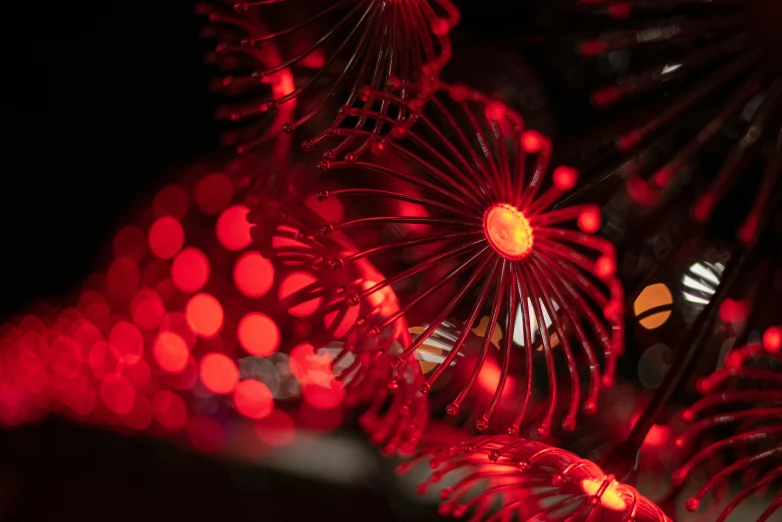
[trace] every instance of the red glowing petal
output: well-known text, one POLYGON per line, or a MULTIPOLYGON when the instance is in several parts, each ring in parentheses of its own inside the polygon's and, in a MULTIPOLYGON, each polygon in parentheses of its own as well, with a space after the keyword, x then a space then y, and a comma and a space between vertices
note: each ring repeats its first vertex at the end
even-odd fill
POLYGON ((179 336, 172 332, 164 331, 159 334, 155 340, 153 346, 153 355, 159 367, 168 373, 176 374, 185 371, 190 354, 186 342, 179 336))
MULTIPOLYGON (((316 277, 310 273, 306 272, 294 272, 286 277, 279 286, 279 299, 286 299, 292 296, 306 287, 318 281, 316 277)), ((322 303, 323 300, 320 296, 312 299, 296 304, 288 309, 288 313, 296 317, 307 317, 315 313, 322 303)))
POLYGON ((242 205, 236 205, 229 208, 222 213, 218 219, 216 226, 216 231, 219 242, 229 250, 240 250, 249 246, 252 242, 250 231, 251 225, 247 220, 248 208, 242 205))
POLYGON ((237 330, 237 337, 241 345, 249 354, 262 357, 270 355, 276 351, 279 345, 280 339, 280 333, 274 321, 266 315, 256 312, 246 314, 240 321, 237 330))
POLYGON ((544 142, 544 138, 539 132, 530 130, 525 132, 524 133, 521 138, 522 147, 526 152, 531 153, 536 153, 540 151, 543 146, 544 142))
POLYGON ((262 257, 259 252, 251 251, 243 254, 237 261, 234 267, 233 275, 235 284, 238 290, 244 295, 251 298, 259 298, 266 294, 271 288, 273 284, 274 272, 272 263, 268 260, 262 257))
POLYGON ((212 338, 216 336, 222 328, 223 322, 223 311, 219 301, 214 296, 204 293, 194 295, 188 302, 186 308, 186 315, 188 323, 193 330, 199 337, 212 338))
POLYGON ((209 279, 210 273, 210 266, 208 258, 200 249, 189 247, 183 250, 177 255, 172 264, 171 273, 174 284, 181 290, 186 293, 194 293, 202 289, 209 279))
POLYGON ((174 218, 169 216, 165 216, 154 222, 149 231, 148 236, 149 246, 152 253, 162 259, 172 259, 182 247, 184 243, 184 232, 180 223, 174 218))
POLYGON ((237 384, 234 393, 234 403, 238 411, 243 415, 252 419, 260 419, 266 417, 272 412, 274 405, 274 400, 270 390, 263 383, 253 380, 246 380, 237 384))
POLYGON ((203 384, 208 390, 216 394, 227 394, 233 391, 239 379, 239 373, 236 364, 229 358, 223 354, 217 353, 209 353, 202 358, 200 365, 200 377, 203 384))
POLYGON ((229 206, 233 198, 233 185, 230 178, 224 174, 218 173, 214 173, 206 176, 199 181, 196 186, 194 195, 195 203, 204 214, 211 215, 217 215, 229 206))
POLYGON ((160 390, 155 395, 152 402, 152 412, 157 422, 166 428, 173 430, 181 429, 185 424, 187 420, 187 409, 183 400, 175 393, 168 390, 160 390))
POLYGON ((116 358, 125 364, 132 365, 138 363, 143 355, 143 338, 138 328, 129 322, 121 321, 114 326, 111 331, 109 337, 109 344, 116 358))
POLYGON ((188 196, 184 189, 176 185, 170 185, 160 190, 153 201, 153 214, 155 218, 160 218, 166 216, 170 216, 180 222, 186 214, 189 205, 188 196))

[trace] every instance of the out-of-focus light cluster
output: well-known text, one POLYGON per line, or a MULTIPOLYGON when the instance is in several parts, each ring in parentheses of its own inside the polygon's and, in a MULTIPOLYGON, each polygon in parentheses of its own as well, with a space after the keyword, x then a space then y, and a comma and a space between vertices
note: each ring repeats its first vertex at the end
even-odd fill
POLYGON ((258 441, 274 447, 292 442, 296 428, 330 430, 339 426, 344 391, 331 372, 330 359, 317 354, 313 346, 301 343, 288 354, 276 353, 290 328, 307 329, 307 318, 314 310, 305 303, 289 313, 298 319, 295 324, 281 322, 275 315, 277 299, 302 288, 313 278, 303 271, 275 281, 273 265, 253 248, 246 207, 236 202, 235 171, 242 163, 236 162, 223 173, 197 168, 186 174, 183 181, 163 187, 135 223, 119 229, 111 241, 111 259, 105 271, 92 274, 60 308, 44 303, 0 326, 0 425, 13 426, 35 421, 53 413, 84 422, 111 426, 123 432, 143 431, 162 436, 182 436, 200 451, 219 451, 227 441, 234 426, 244 417, 253 423, 258 441), (223 420, 230 409, 237 413, 230 423, 223 420))

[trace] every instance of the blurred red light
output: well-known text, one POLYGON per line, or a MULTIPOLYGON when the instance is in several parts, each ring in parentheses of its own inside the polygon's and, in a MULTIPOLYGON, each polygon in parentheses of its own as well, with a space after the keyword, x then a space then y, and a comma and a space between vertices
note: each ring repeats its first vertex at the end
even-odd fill
POLYGON ((125 256, 130 258, 137 263, 141 261, 146 251, 146 245, 147 241, 143 230, 137 226, 125 226, 115 234, 113 242, 113 250, 115 258, 125 256))
POLYGON ((271 262, 261 256, 259 252, 251 251, 243 254, 236 262, 233 272, 234 282, 238 290, 244 295, 251 298, 259 298, 266 294, 271 288, 273 284, 274 270, 271 262))
POLYGON ((216 226, 216 231, 219 242, 226 248, 233 251, 240 250, 249 246, 252 242, 250 231, 251 225, 247 220, 248 208, 242 205, 236 205, 229 208, 222 213, 218 219, 216 226))
POLYGON ((100 397, 104 404, 112 411, 118 414, 127 414, 132 410, 136 398, 136 394, 134 389, 126 377, 117 373, 108 373, 102 380, 100 387, 100 397))
POLYGON ((252 419, 260 419, 266 417, 272 412, 274 405, 274 400, 270 390, 263 383, 253 380, 246 380, 237 384, 234 393, 234 402, 237 409, 242 415, 252 419))
POLYGON ((233 185, 229 177, 224 174, 218 173, 214 173, 206 176, 200 180, 195 187, 194 198, 196 204, 203 213, 209 215, 217 215, 230 205, 233 198, 233 185))
POLYGON ((201 381, 206 388, 212 392, 218 394, 226 394, 231 393, 236 385, 239 378, 239 373, 236 364, 229 358, 223 354, 217 353, 209 353, 202 358, 200 364, 200 373, 201 381))
POLYGON ((256 422, 256 432, 259 439, 266 444, 270 446, 281 447, 289 444, 293 442, 295 438, 295 424, 292 418, 284 412, 279 410, 272 410, 268 416, 256 422))
POLYGON ((152 253, 156 256, 162 259, 171 259, 177 254, 184 244, 184 232, 180 223, 174 217, 166 216, 155 221, 149 230, 148 236, 149 246, 152 253))
POLYGON ((185 371, 190 354, 187 345, 183 339, 175 333, 167 331, 162 331, 157 337, 154 342, 153 349, 153 355, 157 363, 165 372, 175 374, 185 371))
POLYGON ((110 346, 116 358, 125 364, 132 365, 138 363, 143 355, 143 338, 138 328, 129 322, 121 321, 116 324, 112 329, 109 335, 109 340, 110 346))
POLYGON ((116 297, 121 298, 128 298, 136 292, 139 286, 140 276, 137 265, 131 258, 122 256, 116 259, 112 262, 107 272, 107 284, 111 293, 116 297))
POLYGON ((166 428, 173 430, 181 429, 185 424, 187 420, 187 409, 183 400, 174 392, 167 390, 160 390, 155 395, 152 401, 152 412, 157 422, 166 428))
POLYGON ((200 250, 192 247, 188 247, 183 250, 177 255, 172 264, 171 273, 174 284, 181 290, 186 293, 194 293, 202 289, 209 279, 210 271, 210 266, 209 261, 205 254, 200 250))
POLYGON ((280 333, 278 328, 274 321, 266 315, 255 312, 247 314, 240 320, 237 331, 237 336, 240 343, 247 353, 257 356, 266 356, 270 355, 276 351, 279 345, 280 339, 280 333))
POLYGON ((188 323, 193 330, 199 337, 212 338, 216 336, 222 328, 223 322, 223 311, 219 302, 214 296, 204 293, 200 293, 192 297, 188 302, 186 306, 186 315, 188 323))
POLYGON ((154 217, 158 218, 166 216, 170 216, 179 222, 183 219, 187 212, 189 204, 187 193, 184 189, 176 185, 169 185, 160 190, 155 197, 152 205, 154 217))

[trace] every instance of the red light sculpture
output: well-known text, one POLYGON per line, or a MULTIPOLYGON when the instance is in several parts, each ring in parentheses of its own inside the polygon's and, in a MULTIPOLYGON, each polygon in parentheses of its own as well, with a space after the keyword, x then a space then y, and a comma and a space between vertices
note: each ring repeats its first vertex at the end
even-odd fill
POLYGON ((771 488, 772 499, 770 504, 757 520, 761 522, 772 520, 771 516, 782 508, 782 493, 779 488, 782 478, 782 354, 757 343, 731 351, 726 357, 725 367, 698 381, 699 391, 705 396, 681 413, 683 420, 693 423, 683 435, 676 440, 676 446, 691 448, 693 454, 673 475, 674 484, 682 485, 697 467, 721 455, 728 454, 735 456, 722 466, 720 471, 712 475, 684 505, 693 513, 706 496, 734 476, 743 475, 745 484, 744 489, 723 507, 716 521, 724 522, 738 506, 752 495, 771 488))
POLYGON ((782 171, 782 128, 778 116, 782 95, 782 68, 777 57, 782 48, 777 24, 782 14, 779 2, 772 0, 749 0, 741 2, 693 2, 682 0, 661 2, 598 0, 571 0, 572 9, 587 14, 600 34, 580 40, 580 54, 593 59, 613 53, 630 53, 630 69, 614 82, 593 91, 591 97, 594 105, 601 108, 613 105, 649 105, 647 96, 664 95, 666 100, 663 107, 617 137, 614 144, 617 151, 638 160, 646 145, 658 138, 679 134, 681 138, 660 165, 635 168, 628 162, 632 176, 627 185, 630 196, 645 204, 654 204, 673 186, 682 183, 688 176, 686 171, 707 149, 714 148, 725 128, 733 126, 738 129, 732 145, 692 209, 695 220, 707 222, 716 207, 731 191, 752 166, 762 167, 763 180, 751 209, 738 233, 739 238, 748 245, 756 238, 759 224, 771 208, 770 199, 782 171))
MULTIPOLYGON (((403 118, 389 138, 372 138, 372 151, 381 156, 363 162, 350 152, 343 159, 322 161, 323 179, 344 182, 339 188, 319 191, 320 202, 344 201, 347 220, 323 221, 320 229, 307 232, 325 238, 338 234, 348 236, 357 247, 325 260, 333 270, 323 277, 334 278, 357 262, 371 258, 381 272, 391 259, 409 265, 403 269, 397 264, 372 286, 348 291, 339 305, 345 310, 356 307, 393 284, 401 304, 398 311, 378 321, 366 317, 369 333, 375 335, 404 315, 415 325, 415 314, 429 326, 395 358, 395 364, 403 365, 444 322, 455 317, 462 331, 444 362, 419 388, 425 394, 458 354, 485 305, 490 302, 490 324, 471 378, 448 407, 448 414, 456 414, 480 373, 496 325, 503 324, 502 363, 494 397, 476 423, 478 430, 486 430, 511 371, 512 352, 520 352, 517 369, 522 374, 521 407, 507 430, 515 435, 528 414, 536 354, 532 330, 536 327, 547 374, 547 407, 538 433, 545 437, 550 431, 561 390, 555 370, 555 351, 559 351, 569 369, 570 387, 563 427, 573 429, 580 404, 587 413, 595 412, 600 385, 611 386, 617 357, 622 353, 622 287, 614 275, 616 265, 614 249, 609 242, 593 235, 600 226, 600 210, 594 204, 557 208, 554 203, 577 182, 577 171, 561 165, 548 174, 552 149, 550 139, 525 127, 522 118, 506 106, 460 86, 441 85, 426 108, 414 101, 400 107, 403 118), (582 398, 576 352, 581 352, 590 369, 586 397, 582 398), (513 346, 517 307, 521 309, 525 343, 523 349, 513 346), (562 227, 566 223, 575 223, 579 229, 562 227)), ((384 120, 384 114, 349 108, 348 114, 384 120)), ((374 97, 399 104, 399 98, 375 93, 374 97)), ((362 132, 352 129, 337 129, 342 137, 362 132)))
MULTIPOLYGON (((353 120, 342 110, 330 110, 329 103, 336 98, 348 107, 377 108, 387 115, 388 104, 376 97, 360 99, 359 90, 366 86, 381 92, 397 83, 418 82, 425 85, 438 78, 440 71, 450 58, 451 48, 447 33, 459 20, 459 11, 447 0, 322 0, 310 6, 295 0, 235 2, 232 13, 203 5, 200 11, 208 13, 217 35, 224 34, 219 29, 229 27, 223 42, 218 45, 215 56, 231 69, 241 64, 239 73, 225 78, 217 83, 219 88, 238 94, 264 89, 261 98, 251 98, 248 102, 226 110, 224 115, 233 120, 253 118, 298 103, 304 114, 295 115, 291 109, 283 121, 276 119, 268 132, 276 133, 280 128, 288 134, 310 121, 317 121, 318 134, 302 143, 307 150, 342 127, 354 127, 370 134, 382 133, 382 126, 369 125, 363 117, 353 120), (270 91, 264 84, 275 85, 275 78, 285 73, 284 85, 270 91)), ((334 146, 330 154, 337 154, 350 146, 355 146, 357 154, 367 145, 357 133, 334 146)), ((240 152, 262 141, 251 129, 240 152)), ((424 100, 430 89, 417 93, 424 100)), ((402 91, 401 96, 408 99, 408 94, 402 91)))
POLYGON ((343 306, 344 296, 362 291, 382 279, 382 275, 365 259, 352 264, 350 268, 335 274, 327 261, 355 248, 340 234, 325 236, 306 232, 320 229, 323 218, 302 202, 304 198, 299 194, 291 194, 288 201, 281 201, 256 194, 255 210, 249 217, 254 222, 253 235, 260 250, 273 263, 275 272, 283 284, 292 277, 301 277, 301 284, 291 291, 280 294, 279 308, 296 317, 305 307, 312 326, 307 333, 310 343, 323 348, 329 361, 330 370, 338 381, 344 383, 347 404, 369 406, 359 421, 375 443, 383 446, 385 452, 410 453, 415 447, 428 419, 428 406, 417 390, 423 382, 419 366, 412 360, 393 371, 390 359, 411 341, 406 321, 402 319, 390 325, 377 335, 368 335, 370 322, 398 315, 399 304, 393 291, 388 287, 374 294, 357 308, 343 306))
POLYGON ((422 484, 422 490, 450 475, 457 477, 454 485, 442 489, 440 514, 461 517, 470 514, 470 520, 513 520, 536 520, 577 522, 589 520, 651 522, 666 522, 670 520, 659 507, 641 495, 631 486, 618 482, 614 476, 606 473, 596 464, 566 451, 537 441, 500 435, 477 437, 434 453, 430 464, 434 470, 430 478, 422 484))

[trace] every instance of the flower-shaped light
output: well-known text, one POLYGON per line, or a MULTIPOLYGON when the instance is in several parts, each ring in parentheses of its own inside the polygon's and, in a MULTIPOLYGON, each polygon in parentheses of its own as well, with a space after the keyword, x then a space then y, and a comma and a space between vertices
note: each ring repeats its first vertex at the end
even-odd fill
POLYGON ((683 420, 694 423, 676 442, 677 446, 693 448, 694 453, 689 460, 673 473, 673 479, 676 484, 682 484, 698 466, 724 454, 733 455, 719 472, 711 475, 706 482, 685 504, 688 511, 696 511, 704 497, 734 476, 743 476, 746 485, 722 510, 716 521, 724 522, 736 508, 753 494, 769 491, 773 497, 770 504, 757 520, 761 522, 772 520, 772 515, 782 509, 782 388, 782 355, 779 350, 782 336, 779 329, 775 327, 766 331, 763 344, 754 344, 734 350, 728 354, 723 368, 700 380, 697 387, 705 396, 682 413, 683 420), (708 434, 717 439, 710 439, 703 443, 708 434))
POLYGON ((627 189, 633 198, 645 204, 654 204, 672 188, 691 178, 690 168, 708 154, 721 159, 715 167, 704 161, 708 174, 705 189, 695 203, 692 214, 696 220, 707 222, 716 207, 738 185, 741 178, 763 177, 750 211, 738 233, 740 240, 750 244, 756 237, 758 225, 770 209, 770 198, 782 172, 782 120, 778 117, 782 101, 782 67, 778 58, 782 45, 778 29, 782 11, 777 0, 748 0, 740 2, 696 2, 677 0, 663 2, 596 0, 565 0, 570 10, 588 18, 582 20, 579 53, 589 59, 601 61, 600 70, 616 69, 615 78, 595 81, 607 83, 591 92, 592 103, 598 108, 617 107, 617 115, 624 119, 636 109, 642 109, 614 141, 615 151, 625 158, 632 156, 623 169, 630 177, 627 189), (659 139, 663 140, 659 157, 649 162, 653 154, 643 156, 646 146, 659 139))
POLYGON ((651 522, 665 522, 670 521, 660 508, 640 494, 631 486, 618 482, 614 476, 607 474, 596 464, 564 450, 536 441, 500 435, 477 437, 457 445, 432 453, 431 465, 434 470, 429 480, 422 485, 421 490, 448 477, 455 480, 454 485, 442 489, 440 513, 461 517, 471 512, 471 520, 512 520, 536 520, 577 522, 589 520, 651 522))
MULTIPOLYGON (((350 237, 356 248, 329 259, 333 277, 360 260, 371 259, 385 277, 364 289, 346 292, 343 307, 357 307, 384 289, 393 287, 401 304, 400 309, 380 322, 362 316, 373 335, 406 315, 411 324, 429 324, 394 361, 403 365, 446 321, 459 325, 460 332, 446 358, 419 389, 425 394, 458 356, 465 341, 486 307, 490 320, 472 376, 446 410, 455 415, 480 374, 498 324, 506 334, 501 345, 501 370, 494 395, 475 427, 486 430, 511 372, 521 374, 518 413, 508 429, 516 435, 530 408, 535 361, 540 358, 546 366, 548 402, 539 431, 544 436, 549 433, 561 391, 555 368, 560 355, 567 365, 570 385, 563 427, 573 429, 580 404, 587 413, 595 412, 600 385, 612 385, 616 359, 622 352, 622 289, 614 274, 616 265, 614 247, 607 241, 593 235, 600 227, 600 208, 591 204, 556 209, 556 200, 576 184, 578 174, 574 168, 559 166, 550 174, 551 141, 536 131, 526 130, 522 118, 506 106, 463 87, 442 85, 425 109, 418 103, 402 104, 403 121, 388 138, 372 138, 372 149, 377 157, 363 162, 350 153, 344 159, 321 161, 323 183, 336 183, 338 188, 319 191, 316 197, 323 202, 342 201, 347 215, 343 220, 326 221, 317 232, 325 237, 338 233, 350 237), (523 347, 513 345, 518 306, 525 340, 523 347), (582 360, 589 371, 586 397, 582 397, 579 374, 582 360), (538 344, 532 342, 532 323, 538 328, 538 344)), ((384 121, 384 114, 346 109, 348 113, 384 121)), ((337 134, 347 136, 361 131, 340 128, 337 134)), ((402 103, 399 97, 388 96, 388 102, 402 103)))
MULTIPOLYGON (((225 36, 216 51, 216 56, 230 69, 238 69, 235 74, 220 81, 218 87, 233 93, 251 94, 245 101, 225 111, 225 115, 232 120, 252 119, 298 102, 300 112, 288 111, 287 121, 275 121, 269 132, 276 133, 281 129, 288 133, 312 120, 316 122, 317 134, 304 142, 305 149, 309 149, 341 127, 355 127, 371 134, 382 133, 384 129, 368 124, 363 118, 351 119, 332 102, 336 99, 349 107, 389 109, 375 98, 360 100, 359 91, 364 85, 382 91, 399 82, 428 82, 437 79, 441 70, 452 56, 448 32, 459 21, 459 11, 447 0, 322 0, 306 3, 296 0, 260 0, 233 2, 233 11, 205 6, 200 9, 207 12, 218 36, 225 36), (265 84, 275 85, 275 79, 282 73, 286 74, 285 88, 269 91, 265 84)), ((355 135, 334 146, 334 155, 354 143, 358 153, 366 144, 355 135)), ((264 128, 251 129, 243 137, 242 150, 257 143, 264 128)), ((429 94, 425 91, 418 93, 422 99, 429 94)))

